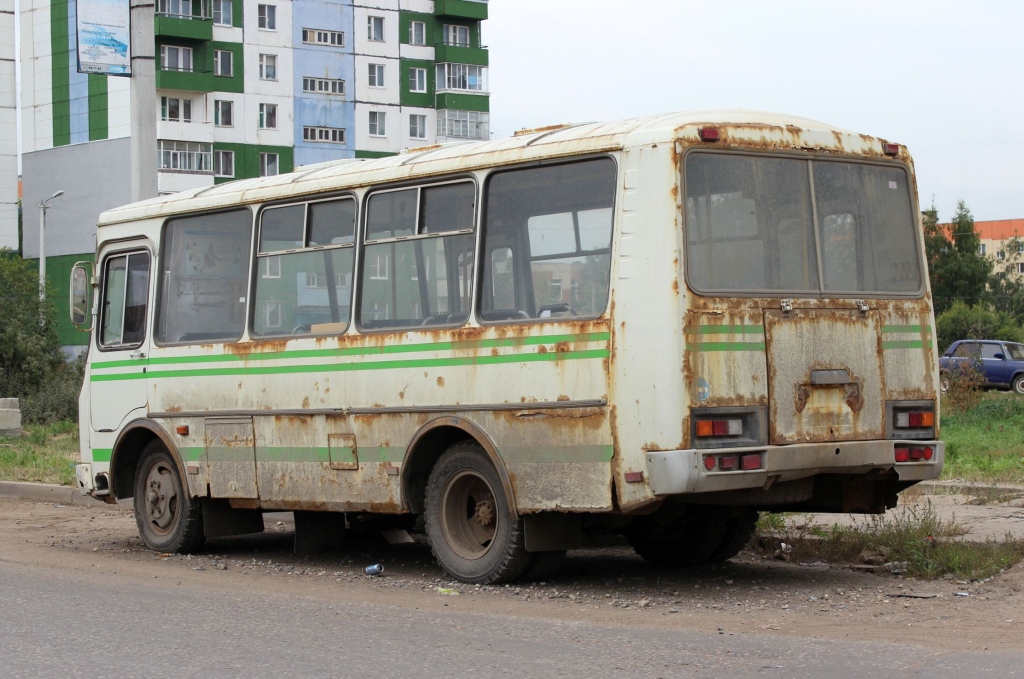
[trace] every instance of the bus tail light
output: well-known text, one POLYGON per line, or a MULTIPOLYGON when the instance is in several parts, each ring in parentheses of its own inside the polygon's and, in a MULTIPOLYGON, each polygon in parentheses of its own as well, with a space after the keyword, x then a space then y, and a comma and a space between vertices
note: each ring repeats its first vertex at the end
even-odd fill
POLYGON ((894 461, 898 463, 925 461, 931 461, 934 457, 934 448, 929 446, 907 447, 900 446, 894 449, 894 461))
POLYGON ((715 408, 691 408, 690 434, 691 444, 696 449, 712 449, 749 447, 759 447, 767 444, 767 409, 761 406, 741 407, 728 406, 715 408))
POLYGON ((763 453, 750 453, 744 454, 705 455, 703 459, 704 466, 707 471, 747 471, 763 469, 763 453))
POLYGON ((762 455, 758 452, 753 454, 746 454, 740 457, 740 468, 743 470, 752 470, 761 469, 763 465, 762 460, 762 455))
POLYGON ((936 424, 935 403, 931 401, 891 401, 886 403, 887 417, 888 421, 887 430, 888 438, 907 440, 931 440, 935 438, 935 428, 936 424))
POLYGON ((705 127, 699 129, 699 136, 701 141, 710 142, 718 141, 720 138, 720 134, 718 129, 705 127))
POLYGON ((696 422, 696 433, 698 437, 723 436, 739 436, 743 434, 743 423, 741 419, 716 419, 712 420, 700 420, 696 422))
POLYGON ((892 156, 898 156, 900 149, 900 145, 892 143, 883 143, 883 151, 885 155, 892 156))
POLYGON ((895 424, 896 428, 915 428, 930 427, 934 426, 934 413, 927 411, 905 411, 895 413, 895 424))

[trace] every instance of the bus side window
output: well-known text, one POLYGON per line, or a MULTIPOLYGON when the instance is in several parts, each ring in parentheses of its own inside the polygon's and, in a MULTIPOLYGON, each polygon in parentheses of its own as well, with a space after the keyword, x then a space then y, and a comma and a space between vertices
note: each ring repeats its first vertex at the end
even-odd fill
POLYGON ((139 346, 145 338, 146 318, 148 306, 150 258, 148 253, 140 252, 108 258, 105 266, 101 324, 99 330, 99 343, 101 347, 116 348, 139 346))
POLYGON ((161 343, 202 343, 214 341, 236 340, 241 337, 245 322, 245 306, 251 247, 251 212, 247 209, 172 219, 165 225, 162 239, 158 285, 155 339, 161 343))
POLYGON ((517 320, 599 316, 606 308, 610 283, 610 262, 616 165, 610 158, 590 160, 494 173, 488 183, 488 211, 485 217, 485 251, 492 253, 485 261, 484 279, 492 284, 481 296, 479 315, 483 322, 513 322, 517 320), (519 267, 520 278, 513 278, 513 264, 519 267))

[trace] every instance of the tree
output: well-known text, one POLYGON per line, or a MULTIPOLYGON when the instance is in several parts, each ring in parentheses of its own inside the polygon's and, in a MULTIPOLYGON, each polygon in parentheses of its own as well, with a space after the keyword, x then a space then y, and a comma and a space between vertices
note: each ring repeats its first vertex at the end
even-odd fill
POLYGON ((955 341, 963 339, 987 339, 1019 342, 1022 338, 1022 329, 1009 314, 992 310, 983 303, 971 306, 957 300, 949 309, 936 317, 936 333, 940 354, 955 341))
POLYGON ((37 273, 21 258, 4 247, 0 252, 0 396, 24 398, 38 392, 53 374, 64 367, 64 357, 54 323, 55 309, 48 295, 45 301, 40 299, 37 273))
POLYGON ((956 213, 950 225, 946 229, 938 224, 938 215, 934 207, 923 214, 923 224, 934 306, 937 315, 948 309, 958 300, 972 307, 983 299, 992 269, 992 262, 980 252, 980 238, 975 229, 973 217, 965 202, 961 200, 957 203, 956 213))

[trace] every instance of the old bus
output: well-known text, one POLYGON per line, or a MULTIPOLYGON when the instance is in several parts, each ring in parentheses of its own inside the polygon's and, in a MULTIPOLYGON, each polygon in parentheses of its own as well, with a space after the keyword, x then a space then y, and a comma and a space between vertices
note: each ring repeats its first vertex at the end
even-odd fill
POLYGON ((297 540, 308 534, 311 544, 371 515, 420 521, 442 568, 461 581, 483 583, 542 575, 591 535, 620 534, 648 561, 673 567, 728 559, 749 540, 759 511, 882 512, 896 505, 898 491, 941 472, 934 326, 911 157, 901 145, 798 118, 743 112, 681 114, 526 131, 507 139, 416 149, 383 159, 327 162, 284 175, 219 184, 109 210, 99 220, 96 270, 75 270, 73 315, 93 335, 81 403, 82 491, 110 501, 132 497, 143 542, 159 551, 196 551, 207 537, 263 530, 262 511, 295 511, 297 540))

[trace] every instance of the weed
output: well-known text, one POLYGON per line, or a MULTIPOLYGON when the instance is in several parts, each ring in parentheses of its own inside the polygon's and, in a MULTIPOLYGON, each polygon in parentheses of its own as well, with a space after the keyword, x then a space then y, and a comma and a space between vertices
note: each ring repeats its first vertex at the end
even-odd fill
POLYGON ((74 423, 59 422, 52 425, 26 424, 28 435, 20 438, 0 438, 0 480, 26 481, 72 485, 75 481, 75 465, 79 460, 79 446, 77 427, 74 423))
POLYGON ((976 407, 981 399, 981 388, 985 381, 983 373, 971 362, 964 361, 956 364, 943 373, 941 380, 943 395, 941 404, 951 412, 966 412, 976 407))
POLYGON ((947 522, 938 517, 929 502, 921 509, 910 508, 884 515, 872 515, 854 525, 810 526, 795 526, 774 535, 792 546, 791 559, 795 561, 823 561, 842 564, 859 563, 866 558, 889 562, 905 562, 908 575, 926 578, 940 577, 948 573, 961 578, 983 578, 998 572, 1024 559, 1024 544, 1008 535, 1005 541, 976 543, 957 540, 968 531, 954 519, 947 522))
MULTIPOLYGON (((991 482, 1024 482, 1024 399, 1014 394, 994 392, 982 395, 976 405, 969 411, 955 411, 942 417, 941 437, 946 443, 944 478, 991 482)), ((943 395, 943 405, 947 396, 943 395)))

